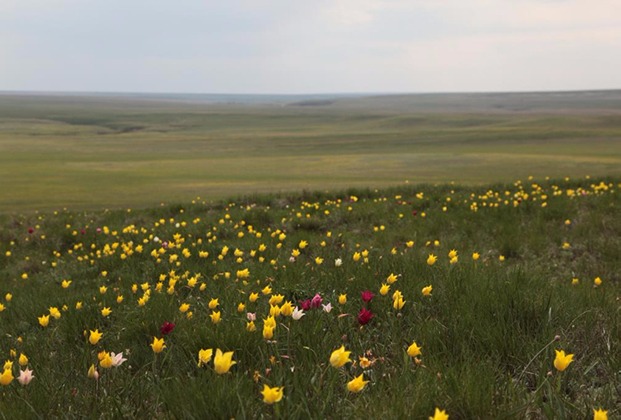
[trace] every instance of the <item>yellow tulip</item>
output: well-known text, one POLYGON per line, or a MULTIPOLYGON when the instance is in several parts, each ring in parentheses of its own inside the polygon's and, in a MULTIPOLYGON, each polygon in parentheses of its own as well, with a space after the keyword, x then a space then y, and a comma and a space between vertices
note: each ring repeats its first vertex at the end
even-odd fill
POLYGON ((344 345, 339 348, 335 350, 331 353, 330 359, 330 363, 334 368, 339 368, 345 365, 347 363, 352 361, 349 357, 351 351, 346 351, 344 345))
POLYGON ((366 385, 369 381, 365 381, 362 373, 360 375, 347 383, 347 389, 351 392, 357 393, 358 392, 362 391, 366 385))
POLYGON ((284 387, 270 387, 264 383, 264 389, 260 392, 263 396, 263 401, 267 404, 273 404, 282 400, 283 395, 284 387))
POLYGON ((216 354, 214 358, 214 368, 217 374, 226 374, 229 370, 236 362, 232 360, 233 351, 222 353, 221 349, 216 349, 216 354))

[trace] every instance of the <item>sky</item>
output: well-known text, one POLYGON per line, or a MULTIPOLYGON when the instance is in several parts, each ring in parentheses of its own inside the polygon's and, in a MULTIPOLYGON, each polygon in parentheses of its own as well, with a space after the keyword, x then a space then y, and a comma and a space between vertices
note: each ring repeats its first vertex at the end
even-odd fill
POLYGON ((0 0, 0 91, 147 92, 270 94, 534 91, 621 89, 621 0, 173 0, 0 0))

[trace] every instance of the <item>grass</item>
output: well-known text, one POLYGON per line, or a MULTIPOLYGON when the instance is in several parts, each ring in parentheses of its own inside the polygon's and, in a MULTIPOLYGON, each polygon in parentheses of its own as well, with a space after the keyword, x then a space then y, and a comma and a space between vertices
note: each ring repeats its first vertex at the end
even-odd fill
POLYGON ((224 201, 206 202, 201 199, 145 209, 84 211, 26 212, 0 215, 0 294, 4 309, 0 314, 0 355, 14 363, 10 370, 17 377, 19 354, 25 354, 36 378, 25 387, 15 381, 0 387, 3 417, 280 418, 429 418, 438 407, 454 418, 589 418, 601 406, 613 418, 621 413, 621 360, 620 263, 621 233, 619 178, 579 178, 572 173, 569 179, 524 179, 517 183, 474 186, 405 184, 387 189, 353 188, 348 190, 246 195, 224 201), (264 322, 275 309, 268 302, 276 295, 298 308, 317 294, 333 309, 309 308, 300 320, 280 314, 272 339, 263 338, 264 322), (217 375, 213 361, 197 367, 199 349, 232 351, 235 363, 227 374, 217 375), (117 367, 103 368, 98 361, 99 351, 122 352, 127 361, 117 367), (263 386, 284 387, 282 400, 270 406, 262 401, 263 386), (330 354, 343 345, 352 361, 339 368, 330 366, 330 354), (563 372, 554 368, 555 349, 574 354, 574 360, 563 372), (348 392, 346 384, 361 373, 368 382, 360 393, 348 392), (61 316, 42 327, 37 318, 50 313, 50 307, 59 308, 61 316), (164 338, 167 347, 156 355, 150 346, 154 338, 164 338), (393 293, 400 290, 406 303, 400 310, 393 307, 393 293), (375 315, 363 326, 357 318, 362 307, 375 315), (384 297, 379 290, 392 273, 397 277, 384 297), (95 328, 104 334, 95 346, 87 340, 95 328), (413 358, 406 351, 416 341, 423 353, 413 358), (164 336, 160 329, 165 321, 176 323, 173 331, 164 336), (247 331, 248 312, 256 314, 255 331, 247 331), (98 370, 99 380, 86 375, 92 364, 98 370), (368 303, 360 297, 366 289, 375 295, 368 303), (222 320, 214 325, 211 316, 219 310, 222 320), (455 249, 459 258, 451 262, 448 253, 455 249), (427 264, 430 253, 438 257, 434 265, 427 264), (424 296, 422 288, 431 285, 431 295, 424 296), (102 316, 102 308, 111 307, 111 315, 102 316), (190 305, 187 313, 179 310, 184 302, 190 305))
POLYGON ((621 175, 621 99, 616 91, 555 94, 501 94, 423 95, 340 98, 315 106, 300 106, 280 98, 281 102, 228 104, 203 102, 192 96, 176 97, 0 95, 0 212, 50 210, 66 207, 80 209, 151 207, 161 202, 188 201, 198 196, 211 200, 246 194, 308 190, 337 191, 352 187, 386 187, 410 182, 415 184, 456 182, 475 186, 530 176, 544 177, 621 175))

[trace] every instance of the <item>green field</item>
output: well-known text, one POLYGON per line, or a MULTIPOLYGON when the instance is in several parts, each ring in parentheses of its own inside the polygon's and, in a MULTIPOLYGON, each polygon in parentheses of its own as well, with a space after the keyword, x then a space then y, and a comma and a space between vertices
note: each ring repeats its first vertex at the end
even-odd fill
POLYGON ((201 95, 72 95, 0 94, 0 212, 44 210, 62 208, 85 209, 153 206, 163 202, 188 201, 198 196, 206 200, 265 192, 312 190, 340 190, 352 187, 384 187, 389 185, 455 182, 462 184, 507 182, 530 175, 542 177, 621 175, 621 91, 562 93, 405 95, 338 97, 219 97, 216 103, 201 95))

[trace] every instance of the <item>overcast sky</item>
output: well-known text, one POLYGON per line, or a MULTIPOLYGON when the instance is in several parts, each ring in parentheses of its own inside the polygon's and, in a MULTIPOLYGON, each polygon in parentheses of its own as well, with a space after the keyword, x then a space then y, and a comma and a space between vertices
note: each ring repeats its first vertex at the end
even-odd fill
POLYGON ((621 89, 621 0, 147 0, 0 0, 0 90, 226 93, 437 92, 614 89, 621 89))

